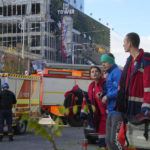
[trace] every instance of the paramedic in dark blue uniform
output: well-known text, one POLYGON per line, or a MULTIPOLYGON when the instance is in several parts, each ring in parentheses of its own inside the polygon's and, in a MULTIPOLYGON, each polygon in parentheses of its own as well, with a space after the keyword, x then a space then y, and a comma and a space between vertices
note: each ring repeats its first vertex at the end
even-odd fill
POLYGON ((8 126, 8 131, 9 141, 13 141, 13 137, 12 122, 12 108, 13 104, 16 104, 16 98, 13 92, 12 92, 8 90, 9 88, 9 87, 8 83, 4 83, 2 86, 2 91, 0 93, 0 143, 2 140, 4 135, 3 126, 4 128, 4 123, 5 119, 8 126))

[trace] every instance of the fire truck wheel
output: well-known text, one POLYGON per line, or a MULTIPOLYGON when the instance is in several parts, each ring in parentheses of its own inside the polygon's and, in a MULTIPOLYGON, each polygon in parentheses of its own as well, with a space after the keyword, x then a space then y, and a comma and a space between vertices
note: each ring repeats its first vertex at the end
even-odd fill
POLYGON ((24 134, 26 132, 27 122, 18 122, 16 127, 15 128, 15 133, 18 134, 24 134))

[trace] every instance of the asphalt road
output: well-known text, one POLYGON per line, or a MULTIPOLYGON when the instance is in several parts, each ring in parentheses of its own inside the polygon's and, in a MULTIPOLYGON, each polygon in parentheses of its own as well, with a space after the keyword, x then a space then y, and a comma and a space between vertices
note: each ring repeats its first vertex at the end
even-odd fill
MULTIPOLYGON (((8 136, 4 137, 3 142, 0 143, 0 150, 53 150, 52 144, 48 141, 47 140, 40 137, 40 135, 35 136, 33 132, 27 132, 26 134, 22 135, 16 135, 14 136, 14 140, 13 142, 9 142, 8 140, 8 136)), ((56 137, 56 141, 57 147, 59 150, 83 150, 82 147, 82 143, 81 145, 83 138, 84 140, 83 127, 79 128, 75 127, 67 127, 69 126, 65 127, 64 128, 62 132, 63 136, 61 137, 56 137)), ((88 150, 97 150, 98 146, 96 145, 92 145, 88 144, 87 149, 88 150)))

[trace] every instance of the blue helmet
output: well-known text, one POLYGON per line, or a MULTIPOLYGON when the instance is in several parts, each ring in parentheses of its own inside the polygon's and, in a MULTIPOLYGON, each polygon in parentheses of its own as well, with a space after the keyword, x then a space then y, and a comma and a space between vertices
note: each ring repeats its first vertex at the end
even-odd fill
POLYGON ((4 83, 2 86, 2 88, 9 88, 9 87, 8 83, 4 83))

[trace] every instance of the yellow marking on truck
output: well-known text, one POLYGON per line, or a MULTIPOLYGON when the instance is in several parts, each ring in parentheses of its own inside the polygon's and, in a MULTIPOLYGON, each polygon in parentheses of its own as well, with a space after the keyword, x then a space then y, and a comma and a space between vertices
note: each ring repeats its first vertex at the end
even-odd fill
POLYGON ((40 100, 38 99, 31 99, 31 103, 34 104, 40 104, 40 100))
POLYGON ((19 99, 18 101, 17 99, 17 104, 29 104, 29 99, 27 100, 23 99, 19 99))
POLYGON ((29 99, 16 99, 19 100, 40 100, 38 99, 31 99, 27 98, 29 99))
POLYGON ((39 77, 31 76, 22 75, 14 74, 9 74, 9 77, 21 78, 26 79, 39 79, 39 77))
MULTIPOLYGON (((30 111, 24 111, 25 114, 30 113, 30 111)), ((22 113, 20 112, 16 112, 16 114, 21 114, 22 116, 22 113)))

